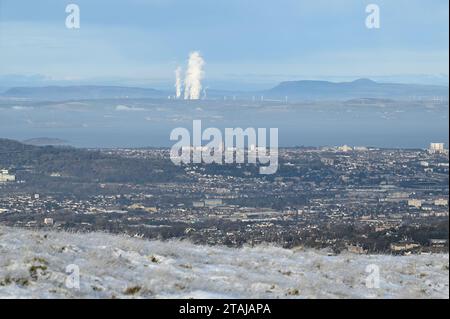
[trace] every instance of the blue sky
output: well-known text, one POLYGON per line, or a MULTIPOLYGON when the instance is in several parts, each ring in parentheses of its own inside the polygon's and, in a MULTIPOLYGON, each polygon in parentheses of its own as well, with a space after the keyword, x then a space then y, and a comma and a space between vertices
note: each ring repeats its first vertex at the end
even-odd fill
POLYGON ((185 65, 189 51, 200 50, 206 61, 206 82, 217 88, 253 88, 269 86, 283 80, 302 79, 320 79, 341 80, 362 77, 405 82, 448 83, 448 46, 449 2, 445 0, 360 0, 276 0, 107 0, 42 0, 38 1, 0 0, 0 87, 9 81, 39 83, 55 82, 143 85, 161 88, 172 85, 173 72, 177 65, 185 65), (379 4, 381 11, 381 28, 376 30, 365 28, 365 6, 370 3, 379 4), (65 28, 65 6, 70 3, 78 4, 81 11, 81 28, 77 30, 65 28))

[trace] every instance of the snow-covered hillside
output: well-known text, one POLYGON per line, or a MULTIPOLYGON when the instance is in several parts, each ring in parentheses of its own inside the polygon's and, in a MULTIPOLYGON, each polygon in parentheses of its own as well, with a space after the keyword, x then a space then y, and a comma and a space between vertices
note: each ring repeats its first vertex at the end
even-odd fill
POLYGON ((75 234, 51 232, 37 232, 0 227, 0 298, 124 298, 128 297, 141 298, 301 298, 449 298, 449 255, 423 255, 402 257, 386 256, 364 256, 347 254, 329 256, 324 252, 309 250, 289 250, 268 246, 238 249, 198 246, 185 242, 164 242, 140 240, 105 234, 75 234), (373 283, 374 269, 379 271, 379 289, 368 289, 366 283, 373 283), (79 290, 76 286, 77 266, 80 272, 79 290))

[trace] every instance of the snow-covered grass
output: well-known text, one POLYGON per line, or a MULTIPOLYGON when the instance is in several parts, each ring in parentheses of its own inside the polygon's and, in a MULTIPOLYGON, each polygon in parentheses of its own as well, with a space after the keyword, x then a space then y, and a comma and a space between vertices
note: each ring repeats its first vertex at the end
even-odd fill
MULTIPOLYGON (((328 256, 324 251, 306 250, 289 250, 271 246, 236 249, 221 247, 198 246, 187 242, 173 241, 169 242, 149 241, 99 233, 75 234, 60 232, 37 232, 0 226, 0 298, 204 298, 449 298, 448 254, 397 257, 393 256, 342 254, 338 256, 328 256), (67 276, 66 269, 70 265, 76 265, 80 271, 80 289, 66 287, 67 276), (368 265, 376 265, 379 270, 379 289, 368 289, 366 284, 368 265)), ((69 284, 77 281, 69 280, 69 284)))

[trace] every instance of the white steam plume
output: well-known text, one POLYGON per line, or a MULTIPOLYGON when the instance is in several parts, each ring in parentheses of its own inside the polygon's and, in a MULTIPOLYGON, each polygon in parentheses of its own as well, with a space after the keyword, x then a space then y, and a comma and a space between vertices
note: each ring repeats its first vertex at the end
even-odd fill
POLYGON ((175 71, 176 82, 175 83, 176 93, 176 97, 178 100, 181 96, 182 92, 182 82, 181 75, 182 71, 181 67, 178 67, 175 71))
POLYGON ((195 52, 190 53, 187 72, 186 71, 185 86, 185 91, 184 98, 187 99, 196 100, 200 99, 202 87, 201 81, 204 75, 203 68, 205 62, 198 51, 193 51, 195 52))

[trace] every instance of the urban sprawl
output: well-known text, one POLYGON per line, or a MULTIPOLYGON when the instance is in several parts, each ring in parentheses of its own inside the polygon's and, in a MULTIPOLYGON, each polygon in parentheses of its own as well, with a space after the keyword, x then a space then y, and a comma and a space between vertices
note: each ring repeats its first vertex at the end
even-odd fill
POLYGON ((193 164, 176 167, 170 160, 169 149, 158 148, 142 149, 112 149, 78 150, 53 147, 26 149, 22 152, 39 152, 37 161, 30 160, 20 154, 3 158, 0 167, 0 223, 9 226, 77 231, 105 231, 153 239, 181 239, 203 244, 236 246, 271 243, 287 247, 304 247, 327 248, 332 254, 346 250, 356 253, 386 253, 403 254, 448 251, 449 154, 442 143, 432 143, 429 149, 385 149, 362 147, 283 148, 279 150, 279 169, 275 175, 260 175, 256 164, 193 164), (150 170, 149 176, 120 177, 121 167, 131 167, 150 170), (66 156, 64 152, 70 152, 70 158, 80 156, 79 161, 58 161, 59 156, 66 156), (76 173, 77 169, 83 170, 83 164, 91 171, 87 176, 76 173))

